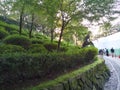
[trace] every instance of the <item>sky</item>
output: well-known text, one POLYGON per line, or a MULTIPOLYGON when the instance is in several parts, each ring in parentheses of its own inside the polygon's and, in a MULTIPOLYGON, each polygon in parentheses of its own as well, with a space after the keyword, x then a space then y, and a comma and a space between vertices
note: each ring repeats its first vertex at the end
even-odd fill
POLYGON ((120 32, 119 32, 117 33, 116 33, 112 35, 105 37, 100 38, 94 41, 93 42, 95 46, 99 49, 105 49, 106 48, 111 49, 113 47, 115 49, 119 49, 120 47, 120 32))

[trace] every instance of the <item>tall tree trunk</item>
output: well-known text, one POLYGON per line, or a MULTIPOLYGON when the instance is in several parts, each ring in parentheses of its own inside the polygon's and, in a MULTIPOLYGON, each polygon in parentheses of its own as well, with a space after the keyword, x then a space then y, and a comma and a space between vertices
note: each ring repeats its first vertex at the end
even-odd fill
POLYGON ((33 37, 32 36, 32 32, 34 23, 34 14, 32 14, 31 26, 30 29, 29 34, 29 38, 33 37))
POLYGON ((71 19, 70 18, 67 22, 63 20, 62 19, 62 24, 61 31, 58 43, 57 51, 61 50, 60 49, 61 41, 63 33, 64 30, 67 25, 71 19))
POLYGON ((65 29, 65 24, 63 20, 62 23, 61 31, 58 43, 57 51, 61 50, 60 49, 61 41, 63 33, 64 27, 65 29))
POLYGON ((63 33, 63 30, 65 29, 61 29, 61 31, 58 43, 57 51, 61 50, 60 49, 61 41, 63 33))
POLYGON ((54 31, 55 30, 51 29, 51 44, 53 41, 54 36, 53 35, 54 31))
POLYGON ((21 36, 22 32, 22 28, 23 20, 23 15, 24 13, 22 8, 22 11, 20 13, 20 18, 19 29, 19 33, 21 36))

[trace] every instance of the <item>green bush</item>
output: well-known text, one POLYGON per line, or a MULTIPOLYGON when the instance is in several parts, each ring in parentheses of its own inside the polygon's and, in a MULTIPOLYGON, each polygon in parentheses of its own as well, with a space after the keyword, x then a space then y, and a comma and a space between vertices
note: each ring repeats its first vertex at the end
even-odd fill
POLYGON ((36 38, 44 40, 49 39, 47 36, 40 33, 37 33, 33 36, 36 38))
POLYGON ((45 43, 44 46, 47 50, 51 52, 57 50, 57 43, 45 43))
POLYGON ((31 40, 32 44, 43 44, 43 41, 39 39, 35 38, 34 38, 32 39, 31 40))
POLYGON ((79 52, 81 48, 77 46, 67 46, 67 52, 70 53, 79 52))
POLYGON ((1 26, 0 25, 0 29, 5 30, 5 28, 1 26))
POLYGON ((4 39, 5 37, 9 35, 9 34, 4 28, 0 28, 0 39, 4 39))
POLYGON ((19 27, 15 25, 6 23, 1 21, 0 22, 0 26, 4 27, 6 31, 7 30, 9 32, 12 30, 18 30, 19 27))
POLYGON ((0 84, 7 83, 12 83, 19 82, 19 80, 23 80, 23 81, 27 79, 38 77, 44 77, 44 76, 54 72, 58 72, 56 73, 61 72, 67 69, 68 68, 74 67, 73 66, 73 60, 71 64, 71 61, 72 59, 67 57, 67 55, 54 53, 55 54, 24 54, 20 53, 22 54, 16 53, 17 54, 12 53, 10 54, 5 54, 0 57, 1 62, 0 65, 0 84), (66 60, 67 59, 69 60, 66 60))
POLYGON ((61 52, 65 52, 69 49, 65 46, 61 46, 60 49, 61 52))
POLYGON ((42 33, 37 33, 35 34, 34 34, 33 38, 39 39, 39 40, 43 43, 41 44, 46 43, 50 42, 50 38, 45 35, 40 34, 42 33))
POLYGON ((90 59, 93 60, 97 54, 96 49, 97 48, 90 47, 86 48, 83 48, 78 51, 80 52, 66 53, 42 53, 37 54, 19 53, 8 53, 0 55, 0 84, 8 83, 12 83, 19 82, 19 80, 24 80, 22 81, 29 79, 38 77, 43 78, 44 76, 44 79, 46 75, 51 75, 56 73, 60 73, 83 65, 84 61, 88 62, 87 63, 87 65, 90 61, 91 63, 90 59), (84 56, 84 58, 80 57, 83 56, 84 56), (92 53, 94 54, 91 54, 92 53), (86 59, 88 60, 85 60, 86 59))
POLYGON ((28 36, 28 31, 27 30, 23 30, 22 33, 23 36, 28 36))
POLYGON ((10 34, 19 34, 18 30, 12 30, 11 29, 10 34))
POLYGON ((31 43, 30 39, 24 36, 18 35, 11 35, 9 36, 4 39, 4 43, 8 44, 19 45, 26 49, 28 49, 31 44, 31 43))
POLYGON ((95 57, 98 53, 98 49, 92 46, 84 48, 85 55, 85 59, 86 61, 90 61, 94 59, 94 55, 95 57))
POLYGON ((30 46, 29 51, 31 53, 46 53, 47 51, 45 47, 43 45, 39 44, 34 44, 30 46))
MULTIPOLYGON (((48 51, 52 52, 57 50, 58 46, 58 44, 54 42, 55 43, 45 43, 44 46, 48 51)), ((60 47, 59 51, 62 52, 66 52, 68 50, 67 46, 60 46, 60 47)))
POLYGON ((4 44, 0 45, 0 54, 13 53, 14 53, 18 52, 16 53, 21 52, 25 52, 25 49, 20 46, 14 45, 7 45, 9 44, 5 45, 7 44, 4 44))

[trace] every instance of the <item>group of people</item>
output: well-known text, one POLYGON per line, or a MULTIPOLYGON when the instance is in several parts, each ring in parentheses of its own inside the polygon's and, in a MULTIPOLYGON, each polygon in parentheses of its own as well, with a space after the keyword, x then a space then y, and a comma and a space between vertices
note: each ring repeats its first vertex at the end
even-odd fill
POLYGON ((111 56, 114 57, 115 55, 114 54, 115 50, 112 48, 111 48, 109 53, 109 50, 105 48, 106 49, 100 49, 99 51, 99 55, 104 55, 109 56, 111 52, 111 56))

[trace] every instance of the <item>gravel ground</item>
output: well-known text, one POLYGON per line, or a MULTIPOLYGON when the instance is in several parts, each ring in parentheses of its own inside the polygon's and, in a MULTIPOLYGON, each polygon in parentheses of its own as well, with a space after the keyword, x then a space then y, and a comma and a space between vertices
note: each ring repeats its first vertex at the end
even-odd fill
POLYGON ((114 58, 105 56, 103 57, 107 66, 110 70, 111 76, 107 82, 106 83, 104 87, 104 90, 120 90, 120 59, 118 58, 112 57, 114 58))

